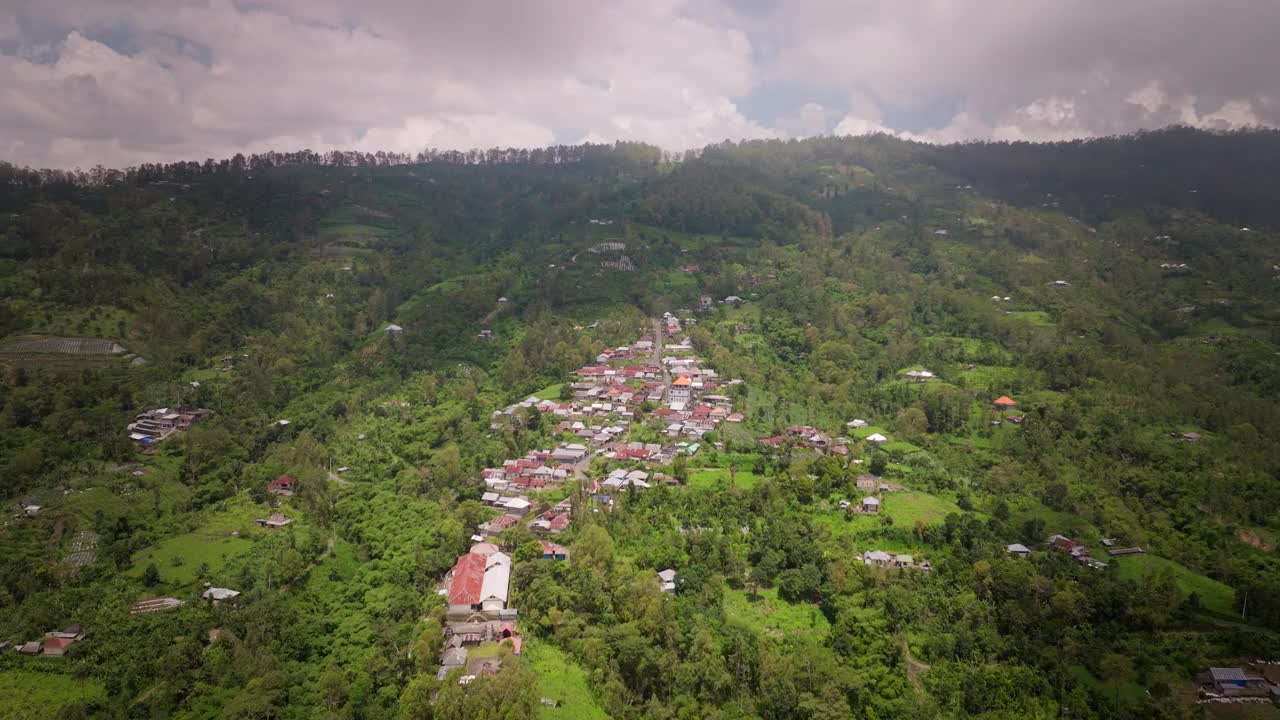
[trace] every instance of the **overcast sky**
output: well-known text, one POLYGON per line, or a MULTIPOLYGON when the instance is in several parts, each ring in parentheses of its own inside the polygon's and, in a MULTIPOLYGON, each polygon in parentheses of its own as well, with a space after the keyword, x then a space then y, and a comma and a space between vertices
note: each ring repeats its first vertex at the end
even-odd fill
POLYGON ((648 141, 673 151, 730 139, 889 132, 934 142, 976 138, 1051 140, 1180 124, 1222 128, 1280 124, 1280 1, 1271 0, 467 0, 0 0, 0 159, 37 166, 66 167, 219 157, 264 150, 328 149, 397 150, 541 145, 622 139, 648 141))

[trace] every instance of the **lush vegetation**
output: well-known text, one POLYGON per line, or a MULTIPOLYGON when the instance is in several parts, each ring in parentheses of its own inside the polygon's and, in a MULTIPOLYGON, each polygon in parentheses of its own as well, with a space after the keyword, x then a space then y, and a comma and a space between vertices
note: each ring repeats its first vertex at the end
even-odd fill
MULTIPOLYGON (((0 654, 0 694, 11 717, 348 718, 1194 718, 1204 710, 1187 701, 1195 671, 1273 654, 1280 645, 1280 513, 1280 259, 1271 168, 1280 163, 1278 133, 1167 132, 1057 145, 920 146, 885 137, 725 144, 668 164, 654 148, 629 145, 406 156, 299 153, 75 174, 0 167, 0 484, 9 512, 0 531, 0 640, 31 640, 75 622, 87 632, 63 659, 0 654), (561 396, 570 371, 650 329, 649 317, 698 306, 701 295, 747 299, 697 312, 693 346, 723 376, 744 380, 730 391, 747 421, 721 427, 679 473, 686 483, 620 495, 612 512, 575 511, 568 562, 532 561, 526 528, 506 532, 525 653, 466 686, 435 679, 441 645, 439 581, 491 511, 480 505, 479 469, 557 440, 539 417, 491 429, 492 412, 534 393, 561 396), (123 428, 140 410, 182 404, 211 408, 214 416, 140 455, 123 428), (57 336, 111 338, 128 356, 5 351, 8 341, 57 336), (844 439, 848 455, 757 442, 797 423, 844 439), (1110 566, 1096 571, 1044 546, 1054 532, 1087 544, 1110 566), (893 484, 879 513, 849 512, 866 473, 893 484), (929 560, 933 572, 869 568, 861 553, 879 549, 929 560), (606 269, 585 248, 613 238, 626 242, 635 272, 606 269), (168 595, 186 602, 175 610, 131 616, 134 602, 168 595), (206 585, 241 590, 238 604, 210 605, 198 600, 206 585), (269 497, 266 483, 286 473, 300 482, 294 498, 269 497), (677 593, 659 593, 655 570, 677 569, 677 593), (1149 554, 1108 559, 1104 537, 1149 554), (294 521, 274 531, 254 523, 275 511, 294 521), (1025 560, 1004 552, 1015 541, 1038 550, 1025 560)), ((632 437, 658 441, 661 423, 637 423, 632 437)))

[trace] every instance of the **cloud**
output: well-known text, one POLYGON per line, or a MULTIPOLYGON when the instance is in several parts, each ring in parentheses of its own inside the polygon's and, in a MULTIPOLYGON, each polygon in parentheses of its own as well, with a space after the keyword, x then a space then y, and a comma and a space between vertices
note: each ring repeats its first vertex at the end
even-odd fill
MULTIPOLYGON (((1280 6, 1269 0, 1237 0, 1226 5, 1208 0, 1085 0, 1069 3, 1040 0, 935 0, 889 4, 865 0, 814 0, 802 4, 777 3, 770 14, 753 19, 754 33, 776 48, 761 69, 769 82, 798 84, 818 92, 839 89, 878 99, 877 112, 896 119, 915 116, 908 128, 923 137, 950 137, 963 127, 969 132, 1047 139, 1125 132, 1179 122, 1216 127, 1235 127, 1256 122, 1275 126, 1280 120, 1280 108, 1263 105, 1261 97, 1280 97, 1280 77, 1271 71, 1280 57, 1270 35, 1280 22, 1280 6), (1154 84, 1173 96, 1191 98, 1190 111, 1175 107, 1128 101, 1154 84), (950 119, 928 116, 949 103, 961 107, 950 119)), ((849 127, 876 126, 875 114, 851 106, 849 127)))
POLYGON ((1272 0, 1152 0, 1053 2, 1046 0, 925 0, 892 4, 869 0, 562 0, 555 2, 399 0, 9 0, 0 11, 0 155, 19 163, 65 167, 211 157, 262 150, 355 148, 416 151, 424 147, 523 146, 570 140, 642 140, 677 150, 730 139, 886 132, 935 143, 977 138, 1055 140, 1183 123, 1211 129, 1280 124, 1280 76, 1270 71, 1280 59, 1269 30, 1280 25, 1280 6, 1272 0))
POLYGON ((741 30, 709 23, 693 6, 677 1, 659 2, 458 3, 369 0, 358 5, 280 0, 243 4, 222 0, 170 4, 153 0, 73 0, 57 3, 29 3, 18 10, 28 25, 56 34, 49 61, 32 57, 35 43, 0 57, 0 148, 19 163, 66 166, 217 156, 264 149, 349 148, 417 151, 429 145, 446 148, 548 144, 568 129, 598 140, 638 139, 680 150, 730 138, 774 136, 775 132, 745 117, 731 98, 749 93, 754 82, 750 42, 741 30))

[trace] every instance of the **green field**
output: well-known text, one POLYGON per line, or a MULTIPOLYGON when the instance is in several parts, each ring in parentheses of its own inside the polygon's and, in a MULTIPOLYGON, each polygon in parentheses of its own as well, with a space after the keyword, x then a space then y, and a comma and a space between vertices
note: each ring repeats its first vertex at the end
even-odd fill
POLYGON ((88 680, 78 680, 65 675, 17 670, 0 670, 0 697, 6 700, 0 703, 0 720, 39 720, 45 718, 55 718, 63 707, 74 703, 105 699, 105 691, 100 683, 88 680))
POLYGON ((887 437, 889 436, 887 431, 881 427, 876 425, 870 425, 863 428, 852 429, 848 430, 850 435, 859 439, 864 439, 870 436, 870 435, 879 433, 887 437))
POLYGON ((1115 566, 1117 574, 1122 578, 1140 581, 1149 574, 1164 569, 1171 572, 1184 597, 1194 593, 1198 595, 1201 607, 1211 612, 1228 616, 1233 613, 1234 590, 1225 584, 1194 572, 1173 561, 1149 554, 1109 559, 1115 566))
POLYGON ((161 512, 172 512, 191 495, 190 490, 184 485, 157 472, 151 472, 143 477, 128 476, 124 479, 113 479, 108 483, 87 488, 66 496, 64 507, 90 521, 100 510, 108 519, 123 516, 132 517, 152 514, 155 509, 157 491, 161 512))
POLYGON ((959 377, 963 379, 967 388, 984 389, 990 387, 1007 387, 1014 383, 1021 378, 1034 377, 1034 374, 1024 369, 1004 366, 982 365, 975 365, 972 370, 967 369, 960 372, 959 377))
MULTIPOLYGON (((836 537, 872 537, 882 526, 884 516, 891 518, 895 527, 912 528, 918 520, 930 525, 941 524, 949 513, 960 511, 954 503, 944 498, 919 492, 906 491, 885 493, 881 498, 883 504, 881 513, 856 513, 846 516, 845 511, 836 509, 825 512, 815 512, 811 516, 814 523, 825 526, 836 537)), ((916 548, 892 544, 880 539, 875 539, 875 548, 892 551, 909 551, 916 548)), ((855 502, 861 500, 861 495, 848 498, 855 502)))
POLYGON ((949 513, 960 512, 959 508, 950 500, 925 493, 907 491, 886 493, 883 497, 883 512, 893 518, 896 525, 912 526, 918 518, 928 524, 940 524, 949 513))
POLYGON ((727 618, 745 623, 762 634, 777 638, 786 637, 799 637, 816 644, 821 643, 829 628, 829 622, 817 606, 805 603, 790 603, 779 598, 775 588, 761 588, 754 598, 748 592, 726 588, 724 595, 724 611, 727 618))
POLYGON ((1034 326, 1039 327, 1051 328, 1055 326, 1048 313, 1044 311, 1014 311, 1009 314, 1010 317, 1022 320, 1034 326))
MULTIPOLYGON (((167 539, 134 555, 132 567, 125 574, 139 578, 149 563, 156 563, 162 582, 168 585, 184 585, 195 581, 198 568, 207 563, 210 574, 215 575, 231 560, 251 550, 253 546, 251 538, 266 532, 256 526, 253 519, 267 516, 273 511, 258 505, 242 495, 226 502, 222 510, 213 515, 195 531, 167 539)), ((303 521, 297 514, 284 511, 297 522, 303 521)), ((284 529, 270 532, 288 532, 284 529)))
POLYGON ((884 451, 896 454, 906 454, 915 452, 919 452, 923 449, 907 441, 898 440, 889 442, 881 446, 884 451))
POLYGON ((558 400, 560 396, 560 392, 566 383, 557 383, 532 394, 542 400, 558 400))
POLYGON ((541 706, 540 717, 546 720, 607 720, 608 716, 597 705, 589 687, 587 673, 567 655, 557 648, 540 641, 525 643, 521 658, 537 676, 539 696, 559 701, 559 707, 541 706))
POLYGON ((158 569, 162 582, 168 585, 185 585, 195 581, 198 568, 203 564, 208 564, 210 573, 215 574, 225 566, 227 561, 251 550, 254 543, 243 538, 226 536, 222 537, 212 537, 197 533, 189 533, 166 540, 159 544, 136 553, 133 558, 133 564, 125 574, 134 577, 141 577, 149 563, 154 562, 158 569))
POLYGON ((16 301, 17 308, 28 321, 26 333, 41 335, 66 335, 124 339, 133 321, 132 315, 124 310, 108 306, 80 307, 16 301))
MULTIPOLYGON (((717 487, 722 483, 727 486, 729 481, 729 470, 725 468, 703 468, 691 470, 689 474, 688 486, 696 488, 709 489, 717 487)), ((749 489, 753 487, 756 481, 757 477, 752 470, 744 469, 737 469, 734 474, 733 485, 741 489, 749 489)))

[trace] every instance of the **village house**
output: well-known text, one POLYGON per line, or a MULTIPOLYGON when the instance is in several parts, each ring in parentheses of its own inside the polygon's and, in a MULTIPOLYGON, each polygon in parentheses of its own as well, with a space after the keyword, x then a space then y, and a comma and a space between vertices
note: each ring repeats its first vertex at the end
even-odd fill
POLYGON ((544 540, 539 540, 542 559, 559 560, 566 560, 568 555, 568 550, 563 546, 548 542, 544 540))
POLYGON ((857 475, 855 483, 858 490, 874 492, 879 488, 881 480, 879 476, 868 474, 857 475))
POLYGON ((238 591, 226 588, 216 587, 209 587, 203 592, 201 597, 210 602, 210 604, 216 605, 234 600, 242 594, 238 591))
POLYGON ((530 512, 532 505, 530 501, 523 497, 513 497, 505 500, 500 506, 508 513, 517 516, 522 516, 530 512))
POLYGON ((1006 411, 1012 409, 1017 403, 1011 398, 1007 396, 1001 396, 994 401, 993 404, 996 408, 1002 411, 1006 411))
POLYGON ((669 593, 675 592, 676 588, 675 581, 678 573, 673 569, 666 569, 658 572, 658 577, 660 592, 669 593))
POLYGON ((268 484, 268 492, 274 495, 285 497, 289 497, 293 496, 296 490, 296 480, 288 476, 280 476, 268 484))
POLYGON ((865 420, 861 419, 855 419, 846 423, 846 427, 850 429, 859 429, 863 428, 868 427, 869 423, 865 420))
POLYGON ((46 637, 42 647, 41 655, 52 657, 63 657, 75 640, 67 638, 53 637, 46 637))
POLYGON ((878 498, 872 497, 865 497, 861 503, 861 510, 865 513, 878 513, 881 508, 881 502, 878 498))
POLYGON ((1028 558, 1031 554, 1031 550, 1022 544, 1015 543, 1006 546, 1006 552, 1014 557, 1023 558, 1028 558))
POLYGON ((892 567, 893 557, 890 553, 877 550, 870 550, 863 553, 863 561, 865 565, 875 567, 892 567))
POLYGON ((693 383, 689 376, 682 375, 673 382, 668 392, 668 402, 672 409, 682 410, 691 399, 693 387, 693 383))
POLYGON ((403 328, 396 324, 389 324, 384 330, 384 337, 391 338, 398 337, 403 333, 403 328))
POLYGON ((272 529, 280 528, 292 523, 291 519, 281 513, 275 513, 267 518, 259 518, 254 521, 261 527, 272 529))
POLYGON ((870 550, 863 553, 863 559, 864 565, 871 567, 903 569, 909 569, 926 572, 932 572, 932 565, 926 560, 917 561, 911 554, 896 554, 878 550, 870 550))
POLYGON ((875 445, 880 445, 888 442, 888 438, 880 433, 874 433, 865 439, 868 444, 875 445))
POLYGON ((1200 689, 1200 696, 1208 698, 1270 698, 1274 701, 1280 701, 1280 687, 1271 683, 1262 674, 1252 674, 1241 668, 1210 667, 1208 671, 1197 675, 1196 679, 1200 689))

